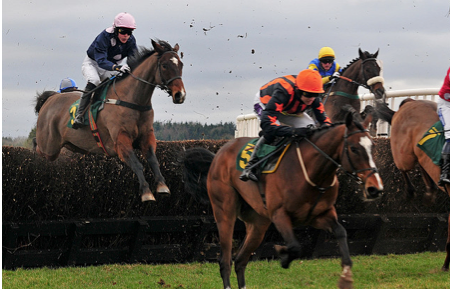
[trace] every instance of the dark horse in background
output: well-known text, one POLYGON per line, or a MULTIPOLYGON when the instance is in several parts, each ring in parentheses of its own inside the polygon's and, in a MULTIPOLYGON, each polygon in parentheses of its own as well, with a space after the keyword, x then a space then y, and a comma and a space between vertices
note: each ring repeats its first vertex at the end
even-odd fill
POLYGON ((231 288, 230 282, 233 234, 236 218, 242 219, 246 227, 246 237, 235 258, 235 269, 240 289, 245 288, 245 269, 253 252, 259 247, 269 226, 273 222, 285 241, 287 246, 276 246, 283 268, 288 268, 291 262, 302 255, 302 249, 294 233, 294 226, 307 225, 334 233, 338 241, 342 259, 342 271, 339 282, 339 288, 352 288, 352 263, 349 252, 346 230, 339 222, 334 205, 337 199, 339 183, 336 174, 337 168, 342 168, 347 174, 364 184, 364 196, 368 199, 378 198, 383 190, 383 185, 373 159, 372 140, 366 129, 371 117, 362 124, 353 119, 353 114, 348 113, 344 124, 334 124, 330 127, 320 128, 308 139, 293 139, 274 173, 261 175, 260 182, 244 182, 239 179, 241 171, 236 168, 237 157, 242 147, 249 142, 252 138, 238 138, 227 143, 215 155, 204 149, 194 149, 186 151, 184 162, 184 171, 186 191, 194 195, 195 199, 210 201, 218 228, 221 248, 220 271, 224 288, 231 288), (265 203, 261 195, 265 196, 265 203))
MULTIPOLYGON (((323 101, 326 113, 330 118, 332 122, 340 122, 344 120, 348 111, 346 107, 352 106, 358 113, 361 112, 361 104, 357 89, 362 86, 370 90, 374 95, 376 99, 385 99, 385 90, 383 85, 384 81, 380 74, 381 68, 377 59, 378 52, 372 54, 367 51, 363 52, 359 49, 359 58, 353 60, 343 69, 340 77, 327 88, 323 101)), ((369 113, 373 116, 372 122, 370 127, 372 136, 376 136, 376 124, 378 120, 372 106, 367 106, 364 111, 362 117, 369 113)))
POLYGON ((67 126, 70 120, 69 107, 80 98, 80 92, 72 92, 59 94, 53 91, 45 91, 38 96, 35 110, 38 115, 36 131, 36 151, 49 160, 55 160, 63 147, 75 152, 100 154, 105 153, 111 156, 117 156, 132 169, 139 179, 142 202, 155 199, 144 176, 143 167, 133 149, 139 149, 147 160, 154 174, 157 187, 157 193, 166 194, 170 192, 160 171, 158 161, 155 154, 156 148, 156 141, 153 128, 154 114, 151 100, 155 87, 165 90, 171 95, 174 103, 179 104, 183 103, 185 99, 185 88, 181 78, 183 65, 177 53, 179 49, 178 43, 173 49, 167 42, 152 40, 153 50, 143 48, 135 56, 127 61, 133 72, 113 79, 113 83, 108 88, 106 97, 109 101, 98 115, 97 123, 98 131, 103 143, 105 151, 100 148, 93 136, 89 126, 76 130, 67 126))
MULTIPOLYGON (((409 178, 408 173, 418 164, 421 174, 426 186, 427 192, 424 199, 428 202, 434 202, 439 188, 450 195, 450 186, 442 187, 437 186, 440 176, 441 169, 438 165, 434 164, 431 158, 421 149, 417 145, 424 135, 439 119, 437 112, 437 105, 435 102, 426 100, 415 100, 408 98, 401 102, 398 112, 396 112, 390 109, 385 102, 376 103, 376 110, 380 118, 391 125, 390 140, 392 153, 395 164, 402 174, 406 184, 407 198, 413 197, 415 193, 415 189, 409 178)), ((447 255, 442 270, 449 271, 450 255, 450 214, 449 216, 449 229, 446 247, 447 255)))

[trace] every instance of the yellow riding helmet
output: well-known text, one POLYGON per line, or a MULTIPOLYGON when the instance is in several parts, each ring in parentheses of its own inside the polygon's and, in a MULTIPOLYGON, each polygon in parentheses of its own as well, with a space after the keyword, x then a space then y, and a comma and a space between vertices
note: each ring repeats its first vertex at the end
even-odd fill
POLYGON ((324 57, 332 57, 334 60, 335 56, 335 53, 333 49, 329 47, 324 47, 320 49, 318 57, 320 59, 324 57))
POLYGON ((309 92, 312 93, 324 93, 322 81, 322 78, 318 71, 313 70, 309 69, 304 69, 306 70, 301 71, 296 78, 296 80, 295 84, 297 88, 303 91, 309 92))

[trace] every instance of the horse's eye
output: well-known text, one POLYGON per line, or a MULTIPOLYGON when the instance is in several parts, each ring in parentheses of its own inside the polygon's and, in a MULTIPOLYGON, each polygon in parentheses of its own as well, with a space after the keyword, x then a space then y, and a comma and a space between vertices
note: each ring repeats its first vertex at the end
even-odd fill
POLYGON ((356 154, 358 151, 359 150, 355 147, 350 147, 351 152, 356 154))
POLYGON ((167 65, 166 64, 162 64, 162 68, 165 69, 167 69, 167 65))

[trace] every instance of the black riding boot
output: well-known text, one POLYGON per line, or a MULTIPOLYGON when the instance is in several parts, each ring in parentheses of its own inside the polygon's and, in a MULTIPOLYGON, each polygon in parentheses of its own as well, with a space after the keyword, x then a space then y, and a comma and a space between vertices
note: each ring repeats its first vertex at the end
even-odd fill
POLYGON ((85 91, 81 96, 79 104, 74 121, 72 125, 72 129, 77 129, 83 126, 84 126, 84 116, 85 110, 89 104, 91 98, 92 92, 92 90, 96 88, 96 87, 93 83, 88 82, 86 86, 85 91))
POLYGON ((439 186, 443 186, 446 184, 450 184, 450 142, 446 141, 443 148, 442 153, 442 159, 441 172, 440 179, 438 183, 439 186))
POLYGON ((262 135, 260 138, 255 145, 255 146, 249 161, 246 166, 239 178, 243 181, 247 181, 250 179, 258 183, 258 179, 254 172, 253 172, 251 167, 256 163, 259 159, 257 155, 257 152, 263 144, 267 143, 266 139, 262 135))

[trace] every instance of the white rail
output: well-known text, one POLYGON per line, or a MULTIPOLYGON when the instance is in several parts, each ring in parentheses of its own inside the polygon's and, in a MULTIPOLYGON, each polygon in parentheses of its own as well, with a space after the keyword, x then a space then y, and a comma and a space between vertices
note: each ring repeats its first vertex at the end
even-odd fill
MULTIPOLYGON (((386 100, 389 104, 389 105, 393 110, 397 110, 400 103, 404 98, 425 99, 436 101, 436 97, 438 97, 439 88, 425 88, 421 89, 400 90, 392 91, 386 91, 386 100)), ((252 112, 251 114, 239 115, 236 120, 236 126, 235 137, 257 137, 260 130, 259 118, 252 112)), ((383 121, 379 121, 377 125, 378 128, 377 135, 381 137, 385 137, 389 136, 389 125, 383 121)), ((364 94, 360 95, 362 109, 368 105, 374 106, 373 102, 374 100, 374 95, 370 93, 371 94, 364 94)))

